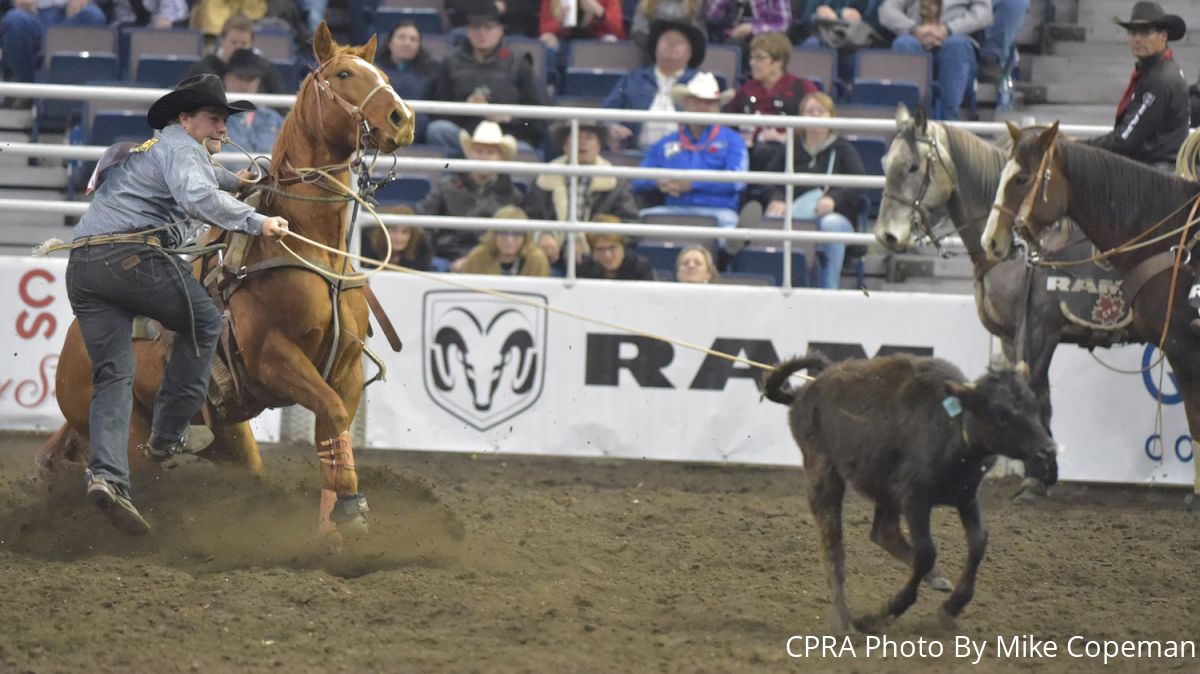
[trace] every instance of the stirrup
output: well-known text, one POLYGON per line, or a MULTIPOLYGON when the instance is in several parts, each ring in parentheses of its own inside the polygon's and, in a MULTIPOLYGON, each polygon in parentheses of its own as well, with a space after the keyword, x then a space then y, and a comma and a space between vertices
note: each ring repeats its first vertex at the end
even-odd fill
POLYGON ((194 454, 207 448, 213 441, 215 436, 207 426, 197 425, 190 425, 182 437, 174 441, 166 442, 152 433, 148 441, 138 445, 143 454, 160 463, 164 463, 179 455, 194 454))

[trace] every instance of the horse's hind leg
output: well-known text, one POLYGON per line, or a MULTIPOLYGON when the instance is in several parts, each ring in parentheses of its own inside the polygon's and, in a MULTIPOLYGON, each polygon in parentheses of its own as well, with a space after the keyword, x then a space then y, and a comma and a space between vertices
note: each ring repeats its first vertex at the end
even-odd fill
MULTIPOLYGON (((895 504, 877 501, 872 529, 870 536, 871 540, 907 566, 912 565, 912 548, 900 529, 898 508, 895 504)), ((933 568, 924 579, 927 586, 937 591, 948 592, 954 587, 939 566, 935 564, 933 568)))
POLYGON ((806 454, 805 471, 808 477, 807 495, 810 507, 818 528, 822 552, 822 559, 831 593, 834 630, 844 632, 850 628, 851 616, 847 604, 845 590, 845 558, 842 523, 842 506, 845 488, 844 480, 825 462, 811 461, 806 454))
POLYGON ((214 440, 209 449, 203 452, 203 456, 219 461, 226 461, 238 464, 257 474, 262 471, 262 461, 260 452, 249 421, 243 421, 231 424, 214 424, 212 428, 214 440))

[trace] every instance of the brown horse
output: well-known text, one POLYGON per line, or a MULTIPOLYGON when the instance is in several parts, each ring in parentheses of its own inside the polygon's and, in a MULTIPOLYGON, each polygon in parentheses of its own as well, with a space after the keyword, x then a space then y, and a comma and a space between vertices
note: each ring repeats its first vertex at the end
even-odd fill
MULTIPOLYGON (((248 422, 266 408, 300 404, 316 414, 316 438, 323 494, 321 516, 327 522, 337 494, 335 521, 354 530, 365 530, 366 501, 360 494, 348 432, 363 389, 362 348, 368 332, 368 307, 363 287, 340 287, 330 276, 299 265, 280 243, 261 237, 250 237, 242 266, 247 271, 225 303, 239 350, 238 393, 210 412, 215 440, 206 454, 260 470, 262 461, 248 422), (337 297, 336 314, 330 297, 337 297)), ((373 65, 376 38, 361 47, 336 45, 323 22, 314 37, 314 52, 320 66, 306 78, 273 148, 273 175, 260 211, 287 218, 292 232, 340 250, 345 250, 351 156, 364 146, 388 153, 413 142, 414 114, 387 83, 387 77, 373 65), (323 168, 327 178, 300 179, 304 168, 323 168)), ((67 422, 43 448, 38 464, 51 470, 65 458, 86 461, 92 367, 77 324, 71 324, 61 353, 56 378, 58 402, 67 422)), ((134 468, 147 462, 133 449, 148 437, 155 396, 161 381, 172 338, 168 333, 156 339, 135 341, 136 368, 130 446, 134 468)), ((287 246, 318 268, 344 273, 354 271, 340 257, 288 237, 287 246)))
MULTIPOLYGON (((1034 253, 1064 242, 1063 232, 1052 226, 1067 215, 1101 251, 1122 250, 1108 258, 1124 279, 1123 292, 1133 307, 1133 332, 1142 341, 1158 344, 1167 330, 1162 349, 1174 371, 1183 400, 1192 438, 1200 438, 1200 339, 1189 330, 1189 321, 1195 315, 1186 302, 1192 279, 1190 266, 1173 271, 1177 260, 1174 248, 1186 234, 1188 246, 1194 244, 1196 227, 1181 231, 1200 194, 1200 183, 1176 177, 1108 152, 1058 138, 1058 124, 1043 132, 1027 134, 1009 124, 1015 146, 1005 169, 981 243, 992 260, 1006 259, 1012 249, 1014 231, 1022 237, 1034 253), (1127 245, 1136 241, 1149 244, 1136 248, 1127 245)), ((1189 503, 1200 504, 1200 470, 1189 503)))

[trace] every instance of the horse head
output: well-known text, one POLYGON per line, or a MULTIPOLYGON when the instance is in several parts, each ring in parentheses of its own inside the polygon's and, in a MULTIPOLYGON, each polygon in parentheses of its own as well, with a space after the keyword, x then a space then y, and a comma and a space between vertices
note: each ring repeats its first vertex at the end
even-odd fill
POLYGON ((387 154, 411 144, 414 136, 415 120, 414 112, 391 87, 385 74, 373 64, 376 50, 376 36, 372 36, 366 44, 358 47, 340 45, 333 40, 327 25, 323 21, 315 33, 313 41, 314 54, 319 65, 301 86, 296 108, 304 103, 316 108, 305 112, 306 117, 319 126, 316 136, 325 138, 327 142, 352 149, 371 147, 387 154))
POLYGON ((955 190, 955 176, 952 159, 947 148, 944 128, 936 123, 929 123, 923 110, 919 108, 913 117, 903 103, 897 107, 896 120, 898 131, 883 159, 885 186, 879 213, 874 229, 874 234, 880 243, 893 252, 904 252, 914 240, 922 235, 931 237, 935 221, 931 213, 945 207, 955 190))
POLYGON ((1064 229, 1058 222, 1067 215, 1070 192, 1061 155, 1054 150, 1059 140, 1058 122, 1044 131, 1027 133, 1009 123, 1008 129, 1013 141, 1012 155, 1003 170, 999 187, 981 242, 990 260, 1006 259, 1012 251, 1015 235, 1019 236, 1035 251, 1060 247, 1064 241, 1064 229))

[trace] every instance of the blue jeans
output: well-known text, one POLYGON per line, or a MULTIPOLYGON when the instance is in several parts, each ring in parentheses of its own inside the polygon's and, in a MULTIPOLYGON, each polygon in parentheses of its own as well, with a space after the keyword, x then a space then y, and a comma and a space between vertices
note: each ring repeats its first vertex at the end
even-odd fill
POLYGON ((93 3, 89 3, 73 17, 66 18, 62 8, 39 9, 37 15, 20 9, 10 9, 0 20, 0 46, 7 67, 12 73, 15 82, 33 82, 42 57, 44 37, 47 27, 58 25, 91 25, 104 26, 107 22, 104 13, 93 3))
MULTIPOLYGON (((836 289, 840 287, 840 277, 845 255, 845 244, 835 243, 821 243, 816 246, 816 250, 819 264, 816 275, 817 287, 827 289, 836 289)), ((818 230, 822 232, 830 232, 849 233, 854 231, 854 226, 843 214, 832 212, 818 218, 818 230)))
POLYGON ((66 274, 67 293, 93 365, 93 389, 89 417, 90 472, 109 481, 130 495, 128 452, 133 395, 134 359, 132 344, 132 320, 137 315, 148 316, 176 333, 163 379, 155 401, 151 431, 167 441, 181 438, 206 397, 213 354, 222 328, 222 318, 214 303, 192 275, 191 267, 178 258, 141 244, 105 244, 72 250, 66 274))
POLYGON ((1011 62, 1015 40, 1029 8, 1030 0, 993 0, 993 24, 986 29, 983 41, 980 47, 981 58, 984 62, 999 64, 1007 69, 1012 66, 1011 62))
POLYGON ((732 209, 726 208, 698 206, 668 206, 664 205, 640 210, 639 215, 643 217, 656 214, 681 215, 705 215, 714 217, 718 227, 729 229, 737 227, 740 215, 732 209))
MULTIPOLYGON (((958 35, 950 35, 941 47, 933 50, 934 77, 939 86, 938 98, 935 102, 935 118, 941 120, 958 120, 959 110, 969 87, 973 85, 978 65, 974 46, 969 37, 958 35)), ((924 53, 924 49, 918 40, 910 35, 898 36, 891 47, 896 51, 912 53, 924 53)))

